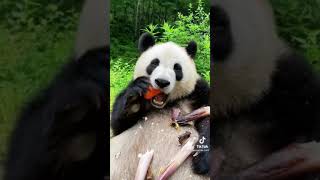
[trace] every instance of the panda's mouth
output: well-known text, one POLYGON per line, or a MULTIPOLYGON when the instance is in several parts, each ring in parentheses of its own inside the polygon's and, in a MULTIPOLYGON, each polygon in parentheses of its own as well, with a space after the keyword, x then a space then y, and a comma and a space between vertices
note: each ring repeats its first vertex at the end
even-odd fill
POLYGON ((162 108, 166 105, 168 97, 168 95, 162 92, 163 93, 160 93, 152 98, 151 103, 154 107, 158 108, 162 108))

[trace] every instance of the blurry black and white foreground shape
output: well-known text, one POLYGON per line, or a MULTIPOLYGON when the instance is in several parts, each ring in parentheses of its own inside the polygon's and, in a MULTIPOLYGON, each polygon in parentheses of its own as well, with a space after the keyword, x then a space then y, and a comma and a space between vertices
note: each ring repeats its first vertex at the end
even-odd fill
POLYGON ((12 136, 6 168, 5 180, 41 180, 102 179, 105 175, 107 160, 105 136, 108 119, 108 99, 109 95, 108 82, 109 54, 107 28, 107 1, 103 0, 88 0, 85 4, 82 12, 76 41, 75 50, 70 61, 64 67, 47 88, 46 88, 30 101, 23 109, 12 136))
POLYGON ((213 0, 211 10, 212 44, 212 59, 214 63, 214 69, 212 74, 213 86, 211 93, 211 106, 213 114, 211 137, 214 150, 212 162, 212 178, 220 179, 262 180, 283 179, 315 180, 320 178, 320 146, 319 142, 320 138, 320 83, 318 77, 304 58, 292 50, 281 40, 277 34, 271 6, 267 0, 213 0))

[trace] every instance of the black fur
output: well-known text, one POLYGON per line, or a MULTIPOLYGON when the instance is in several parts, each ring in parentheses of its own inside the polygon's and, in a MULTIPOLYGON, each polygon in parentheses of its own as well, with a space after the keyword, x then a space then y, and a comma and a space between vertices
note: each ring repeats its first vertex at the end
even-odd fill
POLYGON ((210 8, 211 14, 210 22, 211 26, 211 40, 212 38, 211 47, 211 54, 215 61, 219 61, 224 60, 229 56, 232 51, 233 47, 233 40, 231 30, 232 28, 230 24, 230 20, 228 16, 225 11, 221 8, 217 6, 214 6, 210 8))
POLYGON ((194 59, 197 51, 197 45, 195 41, 190 41, 187 46, 186 49, 187 52, 189 56, 193 59, 194 59))
POLYGON ((153 46, 154 44, 155 46, 155 41, 154 37, 150 34, 149 33, 145 33, 141 35, 139 39, 138 48, 140 52, 141 53, 145 51, 149 48, 153 46))
MULTIPOLYGON (((192 166, 195 173, 200 174, 208 174, 211 166, 209 161, 210 159, 211 145, 210 142, 210 125, 211 121, 210 120, 210 116, 199 121, 196 121, 195 126, 199 134, 199 138, 203 138, 202 137, 206 138, 206 139, 202 145, 205 145, 209 147, 209 149, 200 149, 205 151, 201 152, 196 156, 193 159, 193 166, 192 166)), ((196 83, 195 90, 191 93, 189 97, 187 97, 188 99, 193 100, 193 102, 192 106, 196 109, 204 106, 208 106, 210 97, 209 98, 210 92, 210 88, 208 84, 205 80, 201 79, 196 83)), ((197 145, 199 145, 199 140, 196 145, 195 149, 197 149, 197 145)))
POLYGON ((207 106, 209 104, 209 100, 210 88, 207 82, 203 79, 199 79, 196 84, 194 91, 188 96, 186 98, 193 100, 193 104, 192 104, 194 108, 195 109, 199 108, 203 106, 207 106))
POLYGON ((183 76, 183 73, 182 68, 180 64, 176 63, 174 66, 174 71, 176 75, 176 80, 178 81, 182 80, 183 76))
MULTIPOLYGON (((227 155, 223 167, 226 170, 223 175, 228 175, 232 177, 233 173, 248 168, 239 160, 236 159, 239 157, 246 157, 242 159, 254 158, 252 154, 240 151, 234 151, 229 148, 240 149, 244 146, 255 153, 263 153, 264 156, 268 156, 269 154, 287 146, 292 143, 299 142, 320 141, 320 118, 319 114, 320 102, 320 83, 318 78, 313 72, 308 63, 301 56, 294 54, 282 55, 278 61, 277 68, 272 77, 272 85, 270 89, 266 91, 265 95, 258 101, 249 108, 241 110, 239 113, 229 114, 229 116, 220 115, 214 116, 214 128, 213 132, 214 146, 223 148, 227 155), (230 131, 230 126, 233 132, 238 132, 237 134, 247 138, 246 142, 243 141, 236 143, 230 139, 239 137, 233 137, 230 131), (238 154, 230 153, 231 152, 238 152, 238 154), (249 142, 259 142, 256 144, 249 142)), ((304 177, 296 177, 299 179, 307 179, 311 177, 307 175, 304 177)), ((319 175, 310 175, 313 177, 320 177, 319 175)))
POLYGON ((150 64, 148 66, 146 70, 147 74, 151 75, 155 68, 158 67, 160 62, 159 59, 155 58, 157 59, 152 60, 150 64))
POLYGON ((72 60, 52 82, 49 86, 30 102, 22 112, 12 136, 6 167, 5 180, 36 180, 89 179, 102 179, 106 172, 105 168, 107 163, 105 140, 108 136, 105 135, 108 120, 108 82, 107 78, 109 65, 108 59, 109 49, 105 47, 89 51, 78 60, 72 60), (95 140, 92 145, 93 149, 87 150, 88 156, 78 158, 77 153, 84 146, 74 144, 73 140, 80 135, 86 135, 87 133, 92 134, 95 140), (75 145, 74 150, 67 149, 71 145, 75 145))
POLYGON ((210 142, 210 117, 207 117, 196 123, 195 125, 197 130, 199 134, 199 139, 203 138, 204 136, 205 140, 203 144, 200 144, 199 140, 196 144, 195 149, 196 150, 203 150, 205 151, 201 152, 196 156, 193 159, 192 167, 195 173, 200 174, 208 174, 210 170, 210 161, 211 157, 210 150, 211 149, 210 142), (207 148, 200 148, 202 149, 197 148, 198 146, 199 145, 205 145, 209 147, 207 148))
POLYGON ((111 127, 113 131, 114 135, 117 135, 128 129, 137 123, 137 121, 141 119, 149 111, 153 108, 149 102, 145 101, 143 96, 147 91, 150 84, 149 78, 145 77, 140 77, 129 83, 126 89, 123 90, 117 97, 113 106, 111 121, 111 127), (136 112, 132 112, 132 105, 139 105, 139 110, 136 112))
POLYGON ((320 140, 320 128, 319 124, 320 118, 319 114, 320 102, 320 82, 317 75, 315 75, 310 66, 304 58, 296 54, 291 54, 287 55, 284 55, 279 59, 276 71, 272 78, 272 86, 269 92, 265 96, 251 111, 259 115, 267 113, 267 111, 273 122, 276 125, 271 136, 276 137, 273 142, 276 148, 285 144, 295 141, 303 141, 305 142, 313 140, 320 140))

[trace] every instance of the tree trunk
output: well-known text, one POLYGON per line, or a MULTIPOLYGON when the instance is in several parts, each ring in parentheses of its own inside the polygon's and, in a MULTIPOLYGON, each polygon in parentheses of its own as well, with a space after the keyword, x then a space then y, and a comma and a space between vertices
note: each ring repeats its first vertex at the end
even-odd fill
POLYGON ((139 36, 138 32, 140 32, 138 30, 139 24, 138 20, 139 22, 139 11, 141 0, 138 0, 136 8, 136 12, 135 25, 135 36, 137 37, 139 36))

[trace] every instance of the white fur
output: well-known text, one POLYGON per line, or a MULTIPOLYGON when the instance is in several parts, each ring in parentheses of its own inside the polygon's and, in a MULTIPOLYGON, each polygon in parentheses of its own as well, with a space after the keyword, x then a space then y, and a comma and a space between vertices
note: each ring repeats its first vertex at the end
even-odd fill
POLYGON ((137 62, 135 68, 134 75, 134 79, 139 77, 144 76, 150 77, 151 83, 155 88, 158 87, 155 82, 155 78, 161 78, 169 81, 170 85, 166 88, 164 90, 165 93, 169 94, 169 100, 174 100, 187 95, 193 91, 197 81, 200 77, 197 72, 194 61, 191 57, 187 54, 186 49, 172 42, 166 42, 168 43, 159 44, 155 45, 142 53, 137 62), (146 72, 147 67, 154 58, 159 58, 160 62, 159 66, 154 70, 150 76, 146 72), (180 81, 176 81, 176 78, 174 70, 174 63, 179 63, 182 67, 183 75, 183 79, 180 81))
POLYGON ((212 4, 218 5, 224 9, 230 17, 232 32, 234 43, 233 51, 226 61, 218 62, 214 62, 213 78, 212 79, 214 87, 211 94, 213 104, 213 110, 219 113, 226 113, 227 110, 236 111, 247 107, 253 103, 257 102, 270 87, 272 74, 275 70, 276 61, 279 55, 286 51, 286 47, 277 35, 272 10, 269 4, 266 0, 215 0, 212 4))
POLYGON ((91 49, 105 46, 109 44, 109 18, 108 20, 109 5, 107 0, 86 0, 81 13, 76 40, 74 52, 76 59, 83 55, 86 51, 91 49))
POLYGON ((160 89, 156 83, 155 84, 155 79, 159 79, 157 78, 168 80, 170 83, 171 84, 167 87, 166 87, 163 89, 166 94, 168 94, 172 91, 175 86, 176 82, 176 78, 174 70, 170 67, 166 67, 163 63, 160 63, 160 64, 152 73, 150 77, 151 82, 152 86, 158 89, 160 89))

